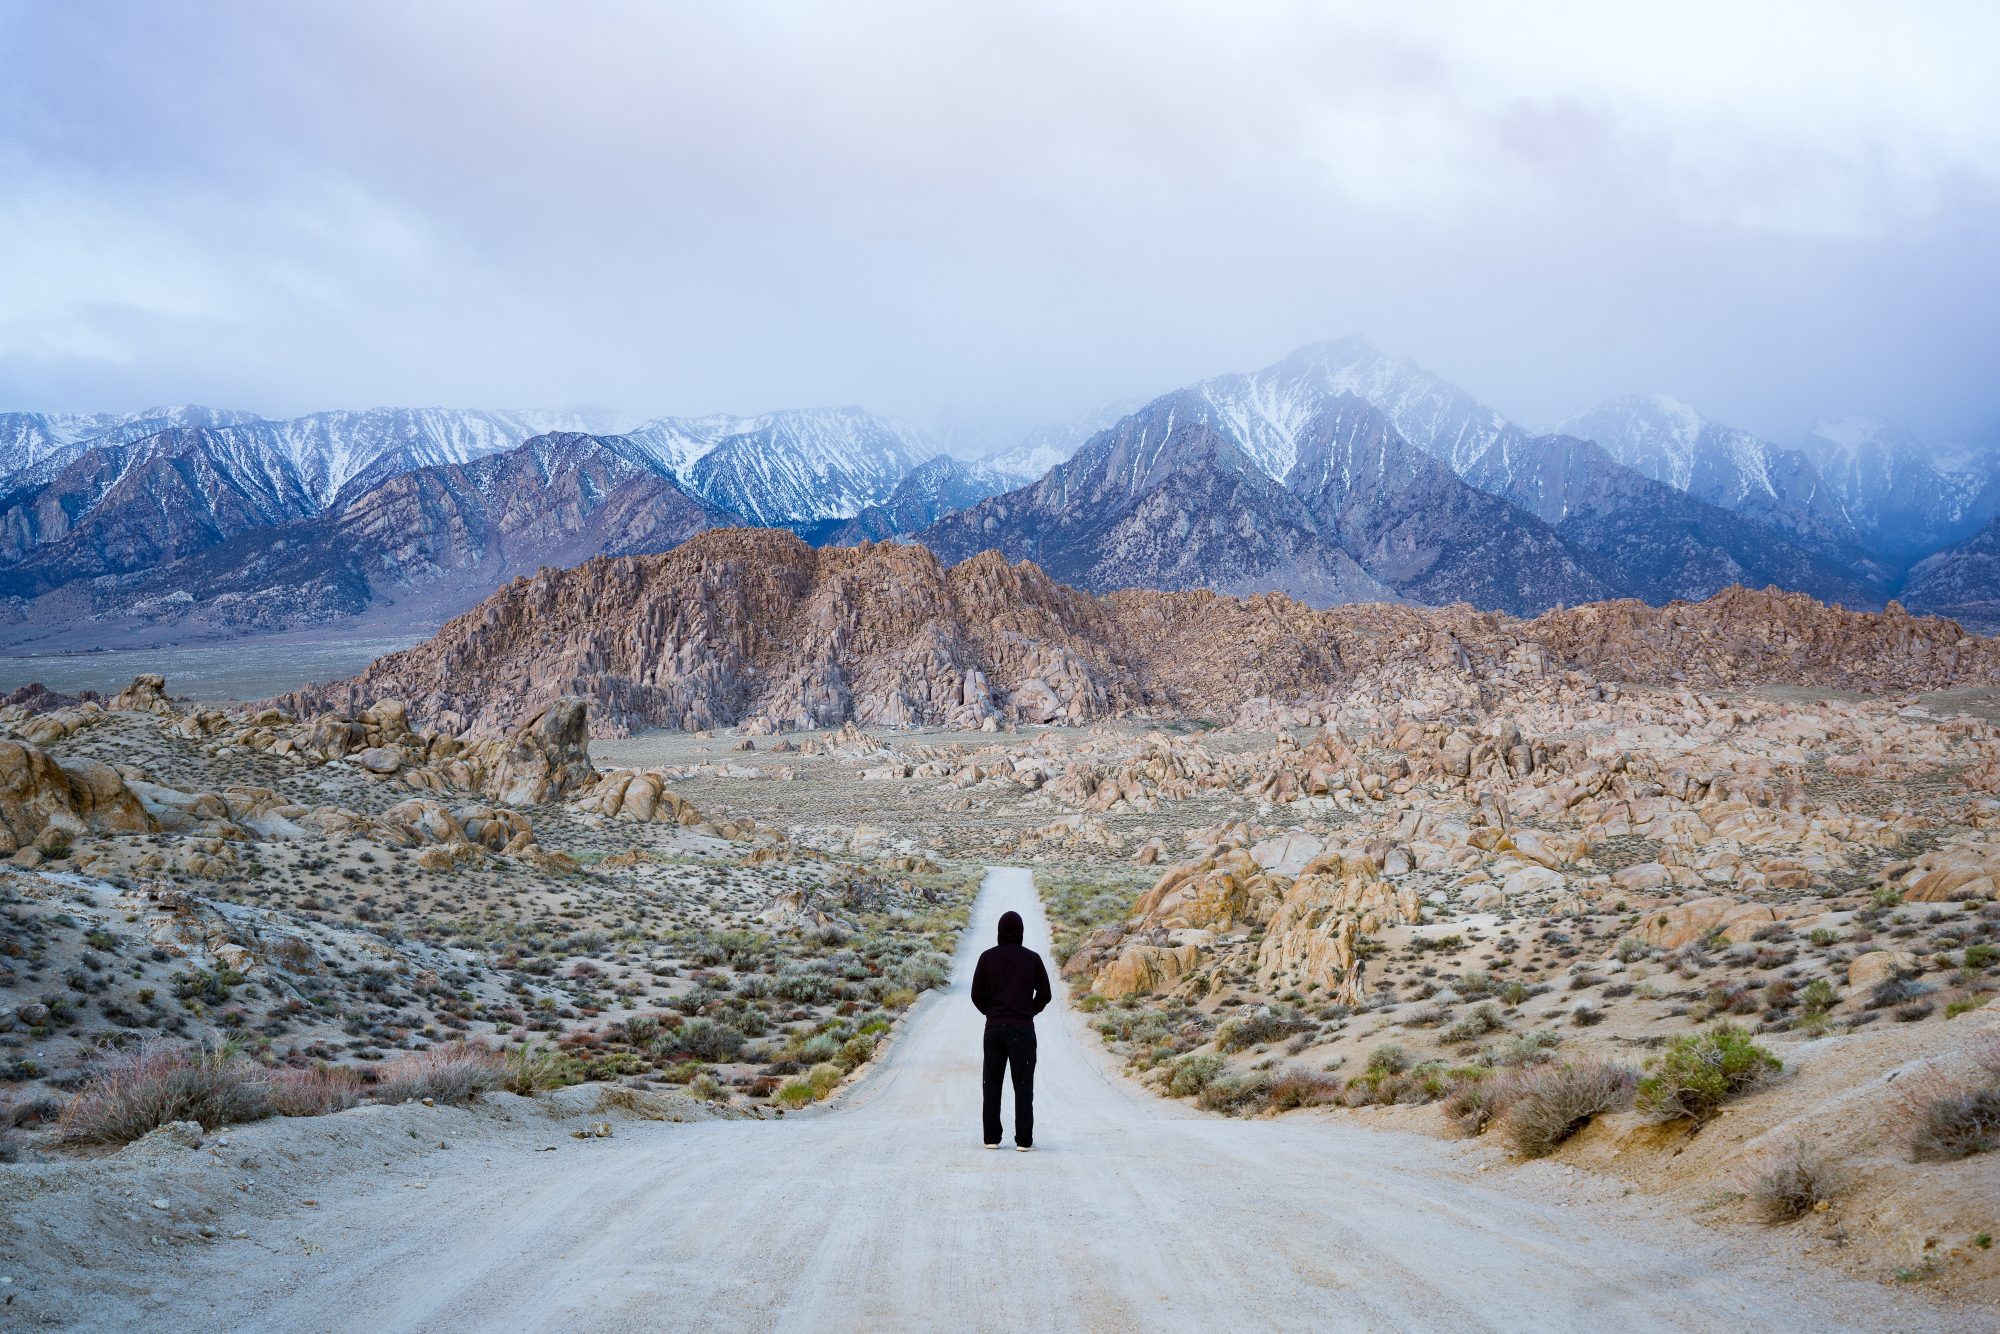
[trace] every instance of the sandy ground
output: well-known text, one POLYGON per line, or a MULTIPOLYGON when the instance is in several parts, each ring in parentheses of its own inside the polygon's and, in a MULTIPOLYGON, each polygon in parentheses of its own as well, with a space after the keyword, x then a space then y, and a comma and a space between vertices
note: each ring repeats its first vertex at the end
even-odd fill
POLYGON ((424 1190, 323 1182, 312 1210, 257 1221, 246 1239, 177 1253, 141 1302, 89 1302, 92 1327, 286 1330, 1021 1329, 1991 1329, 1990 1314, 1941 1311, 1916 1293, 1845 1279, 1737 1229, 1694 1225, 1604 1179, 1545 1164, 1503 1169, 1497 1151, 1306 1117, 1247 1122, 1211 1117, 1152 1095, 1114 1073, 1072 1011, 1053 1009, 1041 1026, 1037 1153, 984 1152, 977 1141, 978 1018, 964 998, 972 960, 1007 907, 1028 917, 1030 942, 1046 949, 1047 929, 1026 870, 992 872, 955 965, 954 986, 921 1002, 885 1057, 844 1097, 784 1121, 620 1126, 616 1138, 540 1154, 520 1138, 425 1160, 424 1190))
POLYGON ((0 694, 35 681, 64 694, 90 689, 110 696, 142 673, 164 673, 171 693, 209 703, 261 699, 312 683, 338 680, 355 674, 378 657, 416 643, 424 636, 414 633, 350 636, 336 632, 309 631, 228 642, 60 652, 0 652, 0 694))

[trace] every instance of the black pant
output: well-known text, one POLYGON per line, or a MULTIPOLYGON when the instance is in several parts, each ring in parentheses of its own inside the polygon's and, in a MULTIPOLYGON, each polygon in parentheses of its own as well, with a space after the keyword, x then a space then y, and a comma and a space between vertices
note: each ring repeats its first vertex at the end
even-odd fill
POLYGON ((983 1122, 984 1144, 998 1144, 1002 1138, 1001 1099, 1003 1073, 1011 1066, 1017 1146, 1030 1146, 1033 1142, 1033 1083, 1036 1058, 1036 1035, 1031 1025, 996 1025, 986 1027, 984 1041, 983 1095, 983 1122))

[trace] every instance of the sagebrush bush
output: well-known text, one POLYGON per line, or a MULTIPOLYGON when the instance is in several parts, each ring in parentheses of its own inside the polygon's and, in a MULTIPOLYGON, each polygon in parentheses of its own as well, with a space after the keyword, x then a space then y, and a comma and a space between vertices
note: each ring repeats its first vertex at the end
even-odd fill
POLYGON ((1389 1042, 1380 1044, 1370 1052, 1365 1067, 1368 1074, 1383 1075, 1400 1073, 1407 1068, 1410 1062, 1407 1050, 1398 1043, 1389 1042))
POLYGON ((1312 1022, 1291 1006, 1273 1004, 1226 1021, 1217 1028, 1216 1044, 1222 1051, 1237 1051, 1269 1043, 1312 1027, 1312 1022))
POLYGON ((1651 1119, 1663 1123, 1687 1118, 1699 1124, 1713 1115, 1725 1102, 1783 1067, 1778 1058, 1752 1040, 1746 1029, 1727 1023, 1705 1033, 1681 1035, 1672 1039, 1656 1068, 1639 1082, 1638 1105, 1651 1119))
POLYGON ((796 1078, 786 1082, 776 1091, 775 1098, 783 1107, 796 1110, 816 1100, 816 1095, 810 1083, 803 1079, 796 1078))
POLYGON ((1481 1002, 1440 1033, 1440 1041, 1448 1045, 1467 1043, 1504 1027, 1504 1022, 1497 1007, 1491 1002, 1481 1002))
POLYGON ((357 1105, 363 1096, 363 1083, 355 1071, 342 1067, 319 1065, 309 1068, 285 1068, 272 1071, 265 1077, 265 1087, 271 1110, 277 1115, 289 1117, 307 1117, 331 1114, 357 1105))
POLYGON ((1775 1223, 1790 1222, 1810 1212, 1823 1201, 1830 1199, 1836 1187, 1835 1173, 1825 1158, 1803 1138, 1767 1155, 1754 1169, 1744 1184, 1745 1193, 1767 1221, 1775 1223))
POLYGON ((1187 1097, 1196 1095, 1223 1072, 1227 1065, 1221 1056, 1211 1053, 1202 1053, 1182 1057, 1173 1064, 1168 1085, 1170 1096, 1187 1097))
POLYGON ((1505 1086, 1495 1091, 1500 1099, 1499 1121, 1504 1134, 1519 1153, 1528 1158, 1545 1156, 1599 1113, 1620 1109, 1631 1102, 1638 1076, 1630 1067, 1604 1061, 1589 1060, 1563 1065, 1547 1065, 1525 1068, 1508 1077, 1505 1086))
POLYGON ((232 1047, 211 1047, 157 1040, 103 1053, 93 1062, 83 1086, 58 1117, 58 1139, 68 1144, 124 1144, 170 1122, 193 1120, 209 1129, 264 1118, 271 1110, 266 1084, 254 1069, 238 1059, 232 1047))
POLYGON ((1274 1081, 1261 1071, 1219 1077, 1206 1084, 1197 1096, 1197 1105, 1204 1109, 1233 1115, 1249 1108, 1268 1105, 1274 1081))
POLYGON ((478 1043, 457 1041, 414 1052, 404 1053, 385 1066, 372 1092, 376 1101, 393 1104, 430 1099, 439 1104, 460 1105, 472 1102, 481 1094, 502 1087, 510 1074, 501 1053, 478 1043))
POLYGON ((677 1052, 708 1062, 723 1062, 735 1059, 747 1041, 746 1035, 736 1028, 709 1018, 688 1018, 666 1039, 677 1052))

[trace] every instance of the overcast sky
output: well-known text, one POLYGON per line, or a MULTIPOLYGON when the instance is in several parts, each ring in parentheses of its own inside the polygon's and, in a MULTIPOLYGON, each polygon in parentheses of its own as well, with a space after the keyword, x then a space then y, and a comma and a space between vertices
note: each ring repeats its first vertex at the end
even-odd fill
POLYGON ((910 3, 247 3, 0 0, 0 408, 122 409, 187 400, 280 414, 366 404, 598 405, 644 415, 853 403, 922 420, 977 421, 999 434, 1278 357, 1297 343, 1360 331, 1448 376, 1507 413, 1537 425, 1628 389, 1672 391, 1715 416, 1788 441, 1815 415, 1864 412, 1941 433, 2000 419, 2000 4, 1625 4, 910 3))

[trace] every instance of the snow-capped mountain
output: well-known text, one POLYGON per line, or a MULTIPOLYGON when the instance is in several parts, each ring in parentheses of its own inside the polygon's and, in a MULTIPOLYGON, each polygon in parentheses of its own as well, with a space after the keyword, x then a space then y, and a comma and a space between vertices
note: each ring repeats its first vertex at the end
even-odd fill
POLYGON ((1179 395, 1171 395, 1129 416, 1035 483, 947 516, 919 537, 948 562, 991 548, 1014 560, 1031 559, 1058 580, 1088 589, 1205 587, 1225 592, 1282 591, 1318 605, 1395 597, 1342 550, 1323 539, 1305 507, 1179 395))
POLYGON ((1911 432, 1873 419, 1851 417, 1819 421, 1802 446, 1852 517, 1864 540, 1874 549, 1894 558, 1915 559, 1969 536, 2000 511, 2000 458, 1989 452, 1967 449, 1934 450, 1911 432))
POLYGON ((1859 546, 1860 536, 1842 503, 1803 451, 1778 447, 1747 432, 1703 417, 1694 408, 1664 394, 1619 397, 1558 424, 1554 431, 1596 442, 1621 464, 1689 495, 1778 528, 1817 550, 1834 552, 1859 546))
POLYGON ((865 540, 891 540, 915 534, 941 518, 1019 484, 998 472, 989 461, 969 463, 940 454, 911 470, 883 503, 865 507, 825 537, 825 545, 853 545, 865 540))
POLYGON ((1126 399, 1101 406, 1062 423, 1040 427, 1030 432, 1015 446, 980 461, 991 473, 1013 485, 1038 480, 1053 468, 1070 460, 1086 442, 1144 405, 1144 399, 1126 399))
MULTIPOLYGON (((1214 377, 1156 400, 1083 448, 1075 460, 1032 487, 995 497, 926 531, 921 539, 951 553, 974 543, 980 527, 1011 557, 1046 543, 1054 517, 1081 523, 1070 487, 1087 474, 1096 496, 1120 507, 1124 493, 1149 490, 1182 465, 1163 444, 1191 427, 1213 432, 1272 481, 1326 494, 1310 444, 1358 400, 1379 415, 1389 434, 1445 465, 1456 482, 1505 503, 1483 507, 1402 460, 1379 457, 1365 486, 1341 485, 1338 504, 1373 496, 1366 522, 1378 532, 1399 534, 1396 561, 1364 532, 1340 533, 1340 521, 1321 508, 1315 518, 1325 538, 1377 578, 1423 600, 1467 599, 1511 610, 1531 610, 1588 596, 1632 596, 1655 602, 1708 595, 1733 583, 1775 583, 1852 605, 1880 605, 1881 592, 1867 571, 1860 575, 1763 524, 1659 483, 1618 462, 1595 443, 1566 436, 1535 436, 1413 362, 1391 358, 1361 338, 1307 346, 1259 372, 1214 377), (1032 534, 1004 543, 1009 516, 1022 515, 1032 534), (1481 547, 1481 528, 1512 536, 1497 546, 1481 547), (1109 436, 1125 443, 1107 455, 1100 446, 1109 436)), ((1234 582, 1240 561, 1221 572, 1234 582)))
POLYGON ((343 504, 288 521, 244 527, 222 539, 123 571, 36 588, 22 583, 32 565, 0 573, 13 595, 29 599, 0 628, 0 643, 69 648, 108 641, 269 632, 357 617, 379 629, 431 626, 477 602, 500 584, 546 565, 569 566, 597 556, 666 551, 702 528, 740 522, 685 493, 646 454, 621 438, 559 432, 465 462, 437 464, 398 473, 343 504))
POLYGON ((16 596, 30 596, 75 579, 122 572, 168 561, 248 530, 308 516, 323 508, 319 496, 288 458, 268 456, 253 443, 226 430, 176 427, 129 443, 95 444, 55 471, 47 482, 19 487, 0 500, 0 557, 15 563, 0 574, 0 588, 16 596))
MULTIPOLYGON (((11 589, 41 591, 72 579, 124 572, 172 560, 246 531, 313 515, 411 468, 465 462, 514 447, 530 436, 587 416, 579 413, 390 408, 319 413, 280 422, 202 408, 175 408, 116 419, 103 434, 57 445, 7 478, 0 490, 0 559, 16 563, 3 576, 11 589)), ((16 436, 45 444, 52 434, 23 427, 16 436)), ((102 423, 71 419, 60 427, 71 432, 102 423)))
POLYGON ((888 500, 906 474, 936 453, 921 430, 852 407, 781 411, 754 417, 660 418, 635 428, 628 437, 647 452, 665 473, 714 504, 762 525, 804 526, 851 517, 867 506, 888 500))
POLYGON ((0 413, 0 478, 11 478, 24 469, 41 465, 44 470, 58 469, 94 443, 124 443, 175 428, 227 426, 259 420, 253 414, 188 405, 146 409, 138 413, 52 414, 21 412, 0 413))

